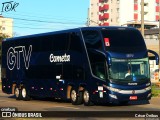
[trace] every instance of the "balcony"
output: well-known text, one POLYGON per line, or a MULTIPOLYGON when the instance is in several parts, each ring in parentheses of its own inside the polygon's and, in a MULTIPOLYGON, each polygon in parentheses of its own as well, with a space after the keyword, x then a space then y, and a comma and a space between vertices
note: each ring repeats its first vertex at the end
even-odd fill
POLYGON ((100 14, 99 16, 99 20, 102 20, 110 18, 109 17, 109 13, 105 13, 101 16, 100 14))
POLYGON ((103 16, 99 15, 99 20, 109 19, 109 13, 104 13, 103 16))
POLYGON ((159 6, 156 6, 156 12, 159 12, 159 6))
POLYGON ((104 13, 103 17, 104 19, 108 19, 109 17, 109 13, 104 13))
POLYGON ((134 16, 134 20, 138 20, 138 14, 135 13, 134 16))
POLYGON ((99 6, 99 11, 108 10, 109 8, 109 4, 104 4, 104 6, 103 7, 99 6))
POLYGON ((103 24, 101 25, 103 26, 109 26, 109 23, 107 22, 103 24))
POLYGON ((159 21, 159 17, 160 16, 156 15, 156 21, 159 21))
POLYGON ((138 10, 138 4, 134 4, 134 10, 138 10))

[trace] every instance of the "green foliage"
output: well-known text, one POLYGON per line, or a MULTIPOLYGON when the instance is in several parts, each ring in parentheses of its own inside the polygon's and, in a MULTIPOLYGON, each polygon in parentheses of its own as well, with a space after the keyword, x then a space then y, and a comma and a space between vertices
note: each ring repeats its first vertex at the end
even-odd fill
POLYGON ((157 85, 152 85, 152 97, 160 97, 160 87, 155 86, 157 85))
POLYGON ((2 50, 1 52, 2 47, 2 43, 3 39, 8 38, 9 38, 9 36, 5 34, 1 33, 0 34, 0 62, 1 60, 1 56, 2 50))

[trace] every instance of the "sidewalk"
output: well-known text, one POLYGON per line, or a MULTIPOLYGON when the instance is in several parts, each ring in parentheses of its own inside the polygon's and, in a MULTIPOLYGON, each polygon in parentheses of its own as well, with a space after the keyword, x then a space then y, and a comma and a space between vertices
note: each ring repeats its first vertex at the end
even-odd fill
POLYGON ((160 97, 152 97, 150 101, 150 103, 155 105, 160 106, 160 97))

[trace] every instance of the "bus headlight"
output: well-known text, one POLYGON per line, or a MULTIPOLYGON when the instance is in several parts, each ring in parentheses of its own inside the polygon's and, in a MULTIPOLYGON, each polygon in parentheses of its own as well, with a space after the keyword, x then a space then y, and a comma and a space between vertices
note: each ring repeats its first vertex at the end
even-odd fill
POLYGON ((117 96, 112 94, 109 94, 110 97, 116 99, 117 99, 117 96))
POLYGON ((121 90, 116 88, 110 87, 108 87, 108 90, 115 92, 119 92, 121 90))
POLYGON ((148 87, 144 89, 146 90, 147 91, 151 90, 151 86, 148 87))
POLYGON ((150 84, 151 83, 147 83, 146 86, 149 86, 150 84))
POLYGON ((147 97, 150 97, 152 94, 150 92, 147 97))

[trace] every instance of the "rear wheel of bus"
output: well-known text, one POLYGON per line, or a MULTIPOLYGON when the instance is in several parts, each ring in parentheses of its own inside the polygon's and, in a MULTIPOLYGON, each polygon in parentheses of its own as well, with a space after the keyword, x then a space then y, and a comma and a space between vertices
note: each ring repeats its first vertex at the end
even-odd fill
POLYGON ((83 95, 83 101, 85 106, 89 106, 93 105, 93 104, 90 98, 90 92, 89 94, 88 90, 84 90, 83 95))
POLYGON ((18 86, 16 86, 14 92, 16 99, 17 100, 21 100, 22 98, 22 94, 21 89, 18 88, 18 86))
POLYGON ((71 103, 74 105, 78 105, 82 104, 82 92, 79 92, 79 95, 78 92, 74 89, 76 88, 72 88, 70 93, 71 103))
POLYGON ((23 86, 21 92, 22 90, 22 99, 26 101, 30 100, 30 98, 29 91, 27 90, 25 86, 23 86))

